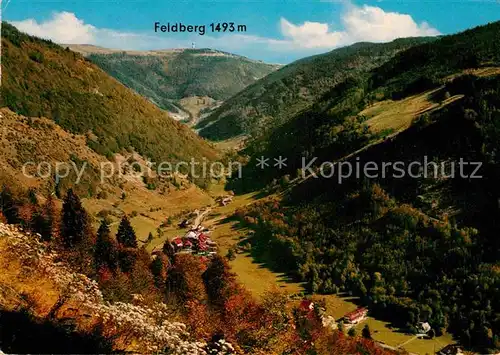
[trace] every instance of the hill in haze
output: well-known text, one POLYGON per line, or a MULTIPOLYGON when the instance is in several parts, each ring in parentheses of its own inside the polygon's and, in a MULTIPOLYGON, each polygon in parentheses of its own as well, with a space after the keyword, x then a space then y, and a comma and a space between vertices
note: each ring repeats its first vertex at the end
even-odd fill
MULTIPOLYGON (((185 108, 182 99, 197 97, 207 97, 218 102, 225 100, 261 78, 279 68, 279 65, 274 65, 252 60, 244 57, 212 49, 182 49, 143 51, 126 51, 112 50, 94 46, 80 45, 69 45, 70 49, 81 53, 105 71, 128 87, 149 99, 161 108, 168 110, 174 113, 189 114, 187 120, 197 118, 197 113, 185 108)), ((205 101, 198 104, 203 108, 214 107, 214 103, 205 101)))
POLYGON ((255 136, 280 125, 299 112, 309 107, 323 95, 336 85, 349 78, 371 70, 386 62, 397 53, 410 47, 419 44, 433 41, 435 38, 408 38, 382 44, 360 43, 334 50, 328 53, 302 59, 288 65, 260 80, 239 93, 226 102, 198 124, 197 128, 201 129, 200 135, 213 140, 221 140, 243 135, 255 136))
POLYGON ((63 48, 53 43, 23 34, 5 22, 2 29, 2 87, 1 106, 5 106, 14 112, 29 117, 46 117, 51 119, 64 129, 72 133, 86 135, 87 145, 100 154, 110 158, 116 153, 133 150, 153 161, 188 161, 192 158, 199 159, 205 158, 214 159, 217 155, 213 148, 189 129, 175 120, 148 100, 130 90, 79 54, 63 48))

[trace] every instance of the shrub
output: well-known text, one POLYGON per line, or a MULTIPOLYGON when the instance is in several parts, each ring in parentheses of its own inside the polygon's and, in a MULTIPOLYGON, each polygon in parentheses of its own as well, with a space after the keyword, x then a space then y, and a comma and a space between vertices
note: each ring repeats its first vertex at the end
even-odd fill
POLYGON ((29 53, 29 58, 34 61, 38 63, 43 63, 44 61, 44 57, 42 53, 40 52, 33 52, 29 53))

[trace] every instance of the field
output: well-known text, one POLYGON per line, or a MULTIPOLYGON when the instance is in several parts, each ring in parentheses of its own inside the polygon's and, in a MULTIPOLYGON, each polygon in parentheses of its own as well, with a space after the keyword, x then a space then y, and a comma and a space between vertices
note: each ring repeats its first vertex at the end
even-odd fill
POLYGON ((373 131, 378 132, 389 130, 397 132, 408 128, 416 117, 424 113, 441 108, 461 98, 461 95, 456 95, 445 100, 440 103, 434 102, 431 99, 432 95, 437 93, 441 88, 428 91, 421 94, 409 97, 402 100, 395 101, 391 100, 386 100, 378 102, 367 108, 360 113, 368 118, 367 124, 373 131))
MULTIPOLYGON (((191 186, 183 190, 175 190, 163 196, 158 194, 152 193, 146 189, 142 188, 127 188, 127 197, 123 200, 117 197, 103 200, 95 199, 83 199, 83 205, 90 214, 95 217, 96 228, 100 220, 96 215, 103 211, 109 211, 110 215, 111 223, 110 227, 113 234, 117 232, 121 211, 127 214, 139 240, 145 241, 150 231, 156 239, 153 240, 153 246, 163 244, 164 238, 157 238, 157 231, 158 227, 167 221, 168 217, 174 216, 179 214, 186 213, 202 206, 210 205, 213 201, 208 195, 195 186, 191 186)), ((161 230, 172 235, 172 228, 166 228, 161 230)))

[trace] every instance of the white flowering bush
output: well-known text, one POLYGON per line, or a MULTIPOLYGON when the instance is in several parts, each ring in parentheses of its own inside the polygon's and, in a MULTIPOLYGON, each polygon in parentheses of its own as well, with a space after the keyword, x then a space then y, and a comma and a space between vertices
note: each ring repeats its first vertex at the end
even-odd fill
POLYGON ((51 279, 58 288, 62 299, 66 302, 71 303, 92 316, 96 322, 102 324, 103 335, 117 339, 116 347, 139 353, 148 353, 187 354, 191 355, 204 354, 212 354, 225 355, 235 353, 232 345, 222 340, 218 342, 216 346, 211 345, 209 350, 205 342, 190 341, 185 323, 167 321, 169 317, 167 306, 160 302, 149 308, 142 304, 142 296, 134 294, 134 304, 120 302, 110 303, 104 301, 103 296, 96 281, 92 280, 85 275, 74 272, 62 262, 57 262, 57 254, 51 251, 41 242, 38 235, 24 232, 21 228, 0 223, 0 238, 6 238, 9 252, 17 256, 22 263, 24 267, 40 273, 51 279))

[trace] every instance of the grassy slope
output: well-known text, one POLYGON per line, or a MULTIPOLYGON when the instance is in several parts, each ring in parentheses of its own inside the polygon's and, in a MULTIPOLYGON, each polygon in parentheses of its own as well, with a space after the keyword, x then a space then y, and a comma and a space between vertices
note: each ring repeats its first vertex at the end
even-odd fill
MULTIPOLYGON (((476 251, 476 257, 494 261, 483 266, 494 271, 499 260, 491 250, 498 250, 498 224, 493 217, 497 210, 498 152, 498 95, 500 49, 494 39, 499 37, 500 22, 411 49, 402 53, 375 72, 374 76, 365 80, 354 81, 328 93, 312 109, 297 117, 280 129, 266 142, 269 148, 265 153, 275 153, 290 157, 290 153, 301 153, 302 148, 323 148, 323 153, 332 160, 343 159, 332 146, 320 147, 321 139, 313 140, 319 128, 326 133, 337 130, 345 117, 361 115, 372 131, 396 130, 390 139, 362 146, 358 153, 352 153, 355 149, 344 153, 354 167, 356 156, 363 162, 385 162, 404 161, 408 163, 421 160, 424 155, 439 163, 453 161, 463 157, 469 161, 482 161, 486 174, 483 180, 474 182, 457 179, 377 179, 383 188, 398 200, 398 204, 409 203, 434 220, 448 221, 448 217, 460 226, 472 226, 481 230, 476 242, 485 255, 476 251), (425 113, 430 117, 407 130, 415 118, 425 113), (411 56, 417 53, 427 53, 419 57, 413 62, 411 56), (297 150, 297 140, 293 135, 304 138, 297 150), (459 80, 450 83, 451 77, 459 80)), ((305 213, 307 205, 314 211, 325 210, 320 220, 327 228, 336 228, 347 233, 341 235, 343 240, 352 235, 359 235, 361 246, 364 237, 369 241, 376 234, 369 231, 363 236, 365 226, 361 222, 364 211, 372 208, 364 201, 350 204, 342 195, 355 196, 363 181, 352 178, 340 185, 333 179, 311 179, 297 185, 291 195, 294 216, 305 213), (351 206, 348 220, 343 221, 342 210, 351 206)), ((372 253, 377 261, 375 269, 361 262, 355 266, 370 271, 380 271, 389 280, 397 266, 391 265, 391 258, 396 258, 395 265, 405 264, 412 249, 396 243, 409 240, 409 235, 397 240, 398 232, 391 232, 375 243, 388 247, 385 255, 376 248, 372 251, 332 242, 337 231, 328 230, 324 240, 319 227, 318 238, 311 233, 311 243, 321 251, 312 252, 309 245, 304 247, 314 266, 319 265, 318 259, 325 260, 324 268, 318 271, 320 282, 324 280, 332 265, 352 248, 361 260, 372 253), (329 260, 325 255, 336 250, 340 253, 329 260), (327 252, 324 243, 333 247, 327 252)), ((370 328, 379 332, 373 337, 392 345, 398 345, 410 339, 406 335, 389 331, 385 322, 369 320, 370 328)), ((434 340, 412 340, 403 347, 410 351, 420 353, 430 353, 452 340, 449 334, 434 340)), ((470 319, 476 310, 486 308, 442 292, 443 304, 453 297, 453 302, 463 302, 464 318, 470 319)), ((498 310, 498 298, 484 290, 469 290, 466 285, 458 293, 471 297, 489 297, 493 309, 498 310)), ((381 219, 378 224, 382 230, 392 228, 391 223, 381 219)), ((461 329, 456 314, 450 312, 451 324, 461 329)), ((439 273, 441 268, 434 269, 429 262, 425 274, 439 273)), ((490 311, 489 318, 493 332, 499 331, 490 311)), ((448 277, 459 285, 464 276, 448 277)), ((288 237, 301 240, 294 230, 288 237)), ((415 265, 406 266, 402 269, 416 270, 415 265)), ((455 241, 451 248, 460 248, 460 243, 455 241)), ((428 285, 415 289, 415 294, 424 289, 428 285)), ((437 263, 443 259, 439 255, 433 262, 437 263)), ((441 285, 437 281, 433 288, 439 289, 441 285)), ((424 305, 426 300, 418 299, 418 303, 424 305)), ((470 269, 475 267, 469 258, 470 269)), ((267 222, 273 218, 265 216, 267 222)), ((372 202, 377 207, 378 201, 372 202)))
POLYGON ((433 40, 430 38, 412 38, 398 40, 384 44, 360 43, 324 54, 303 59, 293 63, 260 80, 226 102, 217 110, 198 125, 202 130, 200 135, 217 140, 229 138, 241 134, 254 134, 268 127, 274 127, 284 122, 300 111, 308 107, 317 100, 330 89, 347 78, 372 69, 387 61, 398 52, 413 45, 433 40))
POLYGON ((141 154, 155 161, 170 161, 207 158, 212 159, 216 158, 216 152, 193 132, 181 124, 174 121, 167 114, 145 99, 129 90, 78 54, 64 49, 52 43, 22 34, 10 25, 4 24, 2 34, 2 64, 3 68, 2 97, 1 105, 26 116, 44 116, 52 119, 65 129, 73 133, 86 134, 93 138, 89 141, 89 145, 102 155, 109 156, 113 153, 132 147, 141 154))

